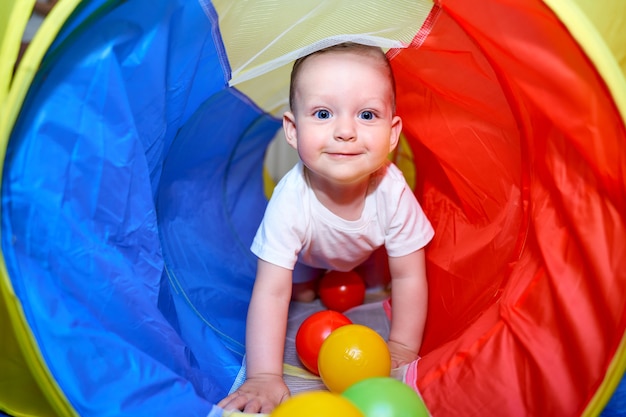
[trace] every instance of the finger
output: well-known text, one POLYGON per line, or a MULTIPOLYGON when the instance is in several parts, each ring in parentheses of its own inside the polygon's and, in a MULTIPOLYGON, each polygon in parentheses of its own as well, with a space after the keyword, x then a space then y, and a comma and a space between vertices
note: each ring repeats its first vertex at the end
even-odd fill
POLYGON ((252 413, 250 414, 258 413, 260 412, 262 408, 260 400, 257 398, 252 398, 251 400, 247 401, 242 411, 245 413, 252 413))
POLYGON ((259 411, 260 413, 265 414, 269 414, 274 410, 276 406, 271 404, 264 404, 259 411))
POLYGON ((291 396, 289 391, 285 391, 287 392, 284 392, 280 399, 279 398, 278 404, 274 404, 271 402, 267 401, 263 403, 259 412, 265 414, 269 414, 280 404, 286 400, 291 396))
POLYGON ((233 411, 231 410, 243 410, 246 405, 248 401, 247 396, 241 395, 235 394, 237 395, 232 395, 221 401, 220 404, 223 403, 223 405, 217 405, 225 410, 233 411))
POLYGON ((233 393, 224 398, 217 403, 217 406, 221 408, 225 408, 237 395, 236 394, 238 393, 233 393))
POLYGON ((262 404, 259 411, 258 412, 265 414, 270 414, 279 404, 283 402, 283 400, 282 400, 277 404, 275 404, 271 402, 267 401, 262 404))

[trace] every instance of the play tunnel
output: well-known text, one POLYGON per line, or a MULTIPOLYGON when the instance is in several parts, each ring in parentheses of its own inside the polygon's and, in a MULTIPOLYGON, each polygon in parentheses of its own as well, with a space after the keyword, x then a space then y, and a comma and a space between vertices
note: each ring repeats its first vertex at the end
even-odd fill
POLYGON ((406 0, 402 1, 60 0, 16 67, 20 38, 34 0, 4 0, 0 6, 0 127, 1 195, 0 410, 12 416, 226 416, 215 404, 242 378, 245 319, 257 262, 248 249, 264 211, 272 181, 267 180, 266 150, 281 128, 281 115, 287 108, 288 75, 294 59, 323 46, 346 40, 378 45, 387 51, 396 77, 398 114, 404 119, 403 144, 395 156, 437 233, 427 248, 429 311, 421 357, 408 371, 404 381, 420 391, 433 416, 614 416, 626 414, 625 394, 620 382, 626 366, 626 47, 626 2, 579 0, 406 0))

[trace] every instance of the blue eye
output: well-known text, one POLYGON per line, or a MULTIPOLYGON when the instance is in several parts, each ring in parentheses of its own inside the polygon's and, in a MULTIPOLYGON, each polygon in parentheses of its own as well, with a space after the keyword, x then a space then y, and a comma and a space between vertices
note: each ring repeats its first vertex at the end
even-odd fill
POLYGON ((370 111, 364 111, 360 113, 359 117, 364 120, 373 120, 375 117, 374 113, 370 111))
POLYGON ((319 119, 327 119, 331 117, 330 111, 323 109, 315 112, 315 116, 319 119))

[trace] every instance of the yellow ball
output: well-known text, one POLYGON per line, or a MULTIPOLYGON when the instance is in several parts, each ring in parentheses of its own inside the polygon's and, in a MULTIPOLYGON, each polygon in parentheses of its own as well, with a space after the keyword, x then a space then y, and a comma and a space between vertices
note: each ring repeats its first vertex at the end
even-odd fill
POLYGON ((357 324, 349 324, 336 329, 323 341, 318 358, 318 364, 319 372, 323 382, 330 391, 340 393, 355 383, 368 378, 377 377, 389 377, 391 369, 391 357, 385 340, 377 333, 369 327, 357 324))
POLYGON ((365 417, 357 407, 348 400, 340 395, 325 391, 310 391, 296 394, 285 401, 275 408, 269 417, 365 417))

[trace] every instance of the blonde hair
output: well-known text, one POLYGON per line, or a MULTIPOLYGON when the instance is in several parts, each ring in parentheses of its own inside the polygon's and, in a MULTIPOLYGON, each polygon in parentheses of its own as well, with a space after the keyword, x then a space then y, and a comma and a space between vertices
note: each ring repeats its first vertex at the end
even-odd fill
POLYGON ((295 104, 295 93, 299 75, 302 64, 309 58, 313 56, 331 52, 344 53, 353 53, 377 58, 387 72, 390 83, 392 96, 392 107, 394 115, 395 113, 395 79, 388 58, 381 48, 352 42, 345 42, 316 51, 300 58, 295 61, 291 72, 289 96, 289 106, 293 111, 295 104))

